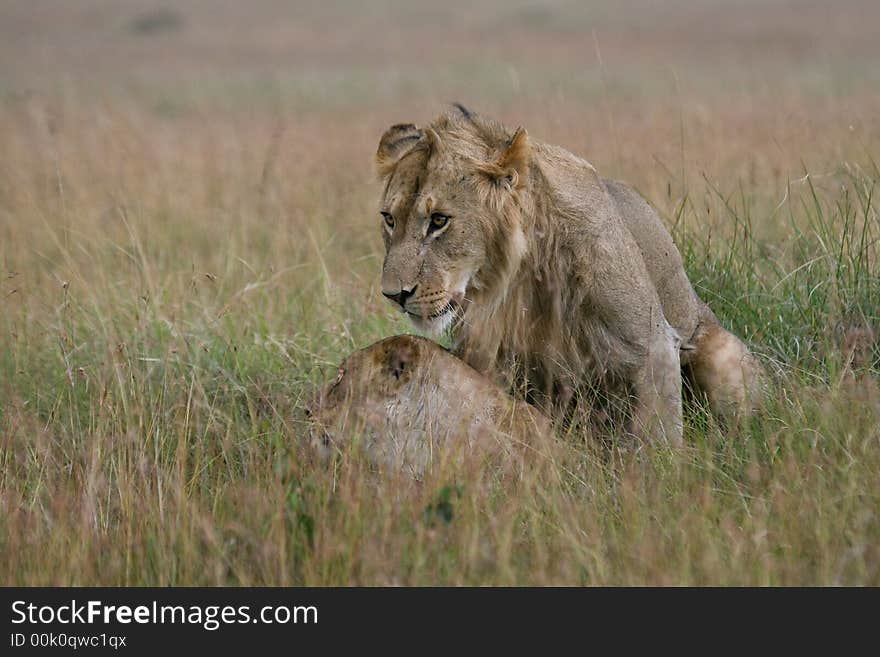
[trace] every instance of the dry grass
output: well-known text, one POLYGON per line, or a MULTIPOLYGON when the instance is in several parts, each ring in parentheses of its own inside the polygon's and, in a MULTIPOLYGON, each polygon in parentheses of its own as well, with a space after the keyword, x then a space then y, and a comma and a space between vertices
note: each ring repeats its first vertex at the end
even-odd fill
POLYGON ((432 10, 389 2, 392 17, 362 15, 346 3, 291 9, 277 1, 247 9, 186 2, 170 18, 132 1, 56 4, 8 3, 0 12, 0 560, 1 584, 880 584, 880 393, 877 386, 880 283, 877 152, 880 142, 880 52, 878 3, 771 2, 754 4, 706 0, 700 3, 636 3, 645 13, 615 11, 615 3, 549 5, 452 3, 432 10), (347 352, 383 336, 411 330, 376 291, 382 251, 370 161, 380 131, 397 120, 425 121, 454 98, 583 154, 605 174, 634 182, 672 225, 696 286, 724 320, 757 347, 775 376, 766 415, 740 434, 724 434, 699 405, 688 415, 685 450, 649 447, 637 455, 617 455, 578 435, 523 447, 520 467, 475 463, 455 471, 441 465, 421 483, 370 470, 354 453, 331 469, 313 462, 302 444, 296 405, 347 352))

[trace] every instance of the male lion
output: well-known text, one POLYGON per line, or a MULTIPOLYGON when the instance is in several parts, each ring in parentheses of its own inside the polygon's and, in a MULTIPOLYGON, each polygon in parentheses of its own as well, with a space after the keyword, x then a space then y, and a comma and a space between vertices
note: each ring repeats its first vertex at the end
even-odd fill
POLYGON ((339 367, 336 379, 322 389, 306 409, 312 422, 311 443, 321 457, 326 458, 336 449, 341 449, 353 436, 361 439, 361 447, 371 461, 395 468, 402 468, 419 477, 438 455, 460 456, 465 452, 489 453, 493 448, 509 446, 509 436, 524 440, 535 435, 550 435, 549 421, 537 410, 525 403, 515 401, 488 379, 432 341, 420 337, 404 335, 385 339, 350 355, 339 367))
POLYGON ((560 410, 580 389, 621 389, 632 402, 629 432, 641 436, 665 435, 672 443, 682 440, 681 372, 683 367, 719 417, 727 419, 748 408, 757 395, 759 365, 741 341, 723 328, 709 307, 696 296, 683 268, 681 256, 657 213, 630 186, 601 178, 588 162, 559 147, 532 140, 522 128, 513 131, 458 106, 422 129, 410 124, 393 125, 381 138, 376 155, 377 172, 384 184, 380 207, 386 252, 381 285, 383 294, 407 313, 418 328, 437 334, 451 328, 456 353, 479 371, 493 373, 513 385, 515 376, 523 376, 531 394, 549 410, 560 410))

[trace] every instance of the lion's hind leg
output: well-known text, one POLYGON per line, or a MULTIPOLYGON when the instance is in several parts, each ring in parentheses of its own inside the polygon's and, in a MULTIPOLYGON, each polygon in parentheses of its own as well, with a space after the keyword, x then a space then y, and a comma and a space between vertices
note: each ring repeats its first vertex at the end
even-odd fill
POLYGON ((644 365, 639 369, 634 380, 636 400, 630 432, 645 438, 664 437, 671 445, 680 445, 682 441, 682 387, 679 348, 681 340, 677 332, 663 319, 650 345, 644 365))
POLYGON ((762 371, 759 362, 740 339, 713 321, 709 326, 701 329, 685 361, 692 381, 698 390, 704 393, 714 414, 726 425, 734 424, 740 419, 749 415, 760 406, 762 371))

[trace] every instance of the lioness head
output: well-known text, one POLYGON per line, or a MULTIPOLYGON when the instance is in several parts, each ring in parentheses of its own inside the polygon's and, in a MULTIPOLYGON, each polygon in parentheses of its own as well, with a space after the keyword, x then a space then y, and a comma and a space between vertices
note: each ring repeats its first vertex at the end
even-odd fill
POLYGON ((313 424, 311 434, 312 447, 323 457, 329 456, 333 449, 340 447, 340 437, 361 433, 365 439, 368 452, 372 444, 380 440, 396 419, 396 407, 406 403, 415 391, 409 391, 416 371, 425 365, 422 340, 408 336, 395 336, 353 353, 340 364, 335 378, 323 388, 308 406, 307 411, 313 424))
POLYGON ((377 171, 384 184, 379 211, 386 251, 381 280, 382 293, 410 317, 416 327, 437 334, 449 327, 463 307, 484 295, 492 295, 517 266, 526 246, 517 199, 529 176, 529 140, 523 128, 510 133, 498 124, 480 119, 461 107, 457 113, 442 116, 423 129, 411 124, 394 125, 381 137, 376 156, 377 171))
POLYGON ((322 459, 345 450, 355 443, 371 462, 396 468, 403 467, 418 475, 436 456, 453 457, 511 443, 503 437, 515 432, 521 439, 542 432, 548 435, 549 424, 538 412, 524 404, 516 404, 498 386, 437 344, 421 337, 403 335, 384 339, 347 357, 339 367, 335 378, 319 392, 306 409, 311 421, 310 438, 312 447, 322 459))

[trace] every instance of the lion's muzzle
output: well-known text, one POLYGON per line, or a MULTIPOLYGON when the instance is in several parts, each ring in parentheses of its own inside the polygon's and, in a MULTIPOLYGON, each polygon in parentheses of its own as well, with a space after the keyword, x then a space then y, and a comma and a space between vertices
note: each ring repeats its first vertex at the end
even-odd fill
POLYGON ((393 288, 383 288, 382 293, 385 297, 401 306, 401 308, 406 309, 406 303, 408 299, 414 295, 417 286, 413 286, 408 289, 402 286, 395 289, 393 288))

